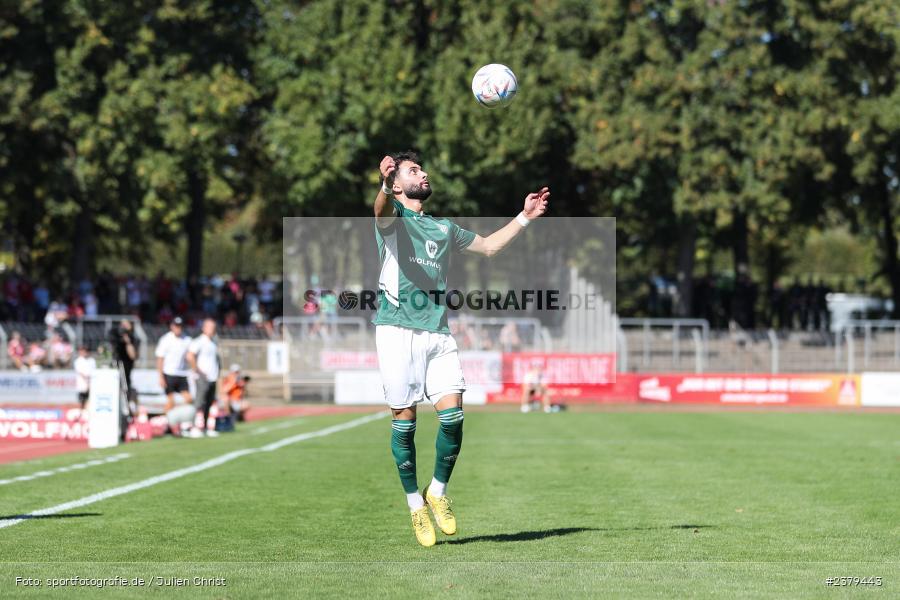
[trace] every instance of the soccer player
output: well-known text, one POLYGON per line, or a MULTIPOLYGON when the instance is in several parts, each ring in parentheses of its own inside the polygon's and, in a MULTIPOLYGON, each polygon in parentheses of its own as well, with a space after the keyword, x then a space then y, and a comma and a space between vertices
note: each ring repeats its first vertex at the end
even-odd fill
POLYGON ((424 546, 435 545, 435 532, 428 514, 429 507, 439 528, 447 535, 455 534, 458 526, 445 490, 461 448, 463 427, 462 395, 466 387, 457 352, 457 346, 449 331, 445 300, 440 294, 447 290, 446 276, 451 254, 464 251, 490 257, 501 251, 533 220, 543 215, 547 210, 549 190, 545 187, 526 196, 522 212, 505 226, 485 238, 463 228, 448 220, 423 213, 423 202, 433 193, 427 176, 414 152, 405 152, 382 158, 380 166, 383 184, 375 199, 376 235, 381 261, 378 306, 375 319, 377 355, 386 398, 393 415, 391 447, 407 500, 417 541, 424 546), (434 475, 420 495, 417 484, 415 443, 416 405, 426 399, 433 403, 439 420, 434 475))

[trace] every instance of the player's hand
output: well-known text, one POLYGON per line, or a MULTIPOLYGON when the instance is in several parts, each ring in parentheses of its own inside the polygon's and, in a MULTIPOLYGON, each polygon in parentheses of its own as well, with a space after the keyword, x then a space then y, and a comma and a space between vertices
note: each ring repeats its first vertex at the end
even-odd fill
POLYGON ((394 159, 389 156, 385 156, 380 163, 380 171, 384 181, 388 187, 391 187, 396 173, 396 165, 394 159))
POLYGON ((535 219, 545 214, 548 206, 548 201, 550 194, 548 187, 543 187, 537 192, 529 193, 525 199, 523 212, 526 219, 535 219))

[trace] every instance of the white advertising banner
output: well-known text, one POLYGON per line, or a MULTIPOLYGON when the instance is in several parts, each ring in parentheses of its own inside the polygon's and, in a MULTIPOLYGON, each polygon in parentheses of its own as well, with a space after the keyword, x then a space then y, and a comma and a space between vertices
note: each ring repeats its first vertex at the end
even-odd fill
POLYGON ((900 372, 867 372, 862 374, 862 384, 861 405, 879 407, 900 407, 900 372))
POLYGON ((120 393, 119 370, 110 368, 102 368, 95 370, 91 378, 89 401, 89 432, 88 443, 91 448, 106 448, 118 445, 120 437, 120 393))
POLYGON ((269 342, 267 345, 267 371, 271 374, 288 374, 288 363, 287 344, 284 342, 269 342))
POLYGON ((375 405, 381 405, 386 404, 380 374, 378 370, 353 370, 349 371, 335 371, 335 404, 342 405, 358 405, 362 404, 375 405))
POLYGON ((0 371, 0 402, 7 404, 73 404, 77 402, 76 377, 74 371, 64 370, 49 370, 34 373, 18 371, 0 371))

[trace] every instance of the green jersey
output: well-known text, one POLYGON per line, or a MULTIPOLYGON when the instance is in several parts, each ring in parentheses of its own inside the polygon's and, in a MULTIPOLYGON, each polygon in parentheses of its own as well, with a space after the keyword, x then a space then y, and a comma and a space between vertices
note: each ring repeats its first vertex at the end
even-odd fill
POLYGON ((381 264, 377 313, 373 321, 374 325, 390 325, 441 333, 449 333, 446 303, 446 279, 452 253, 462 251, 474 241, 476 234, 460 227, 451 221, 417 213, 406 208, 397 199, 392 199, 396 217, 388 227, 381 228, 376 225, 376 236, 381 264))

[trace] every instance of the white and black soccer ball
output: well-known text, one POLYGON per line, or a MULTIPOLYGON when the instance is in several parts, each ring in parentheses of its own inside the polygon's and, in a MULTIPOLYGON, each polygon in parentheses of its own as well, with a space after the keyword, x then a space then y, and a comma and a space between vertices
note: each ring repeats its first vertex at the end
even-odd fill
POLYGON ((516 76, 510 68, 502 64, 489 64, 480 68, 475 74, 472 81, 472 91, 478 103, 488 108, 493 108, 508 105, 516 96, 518 89, 518 84, 516 76))

